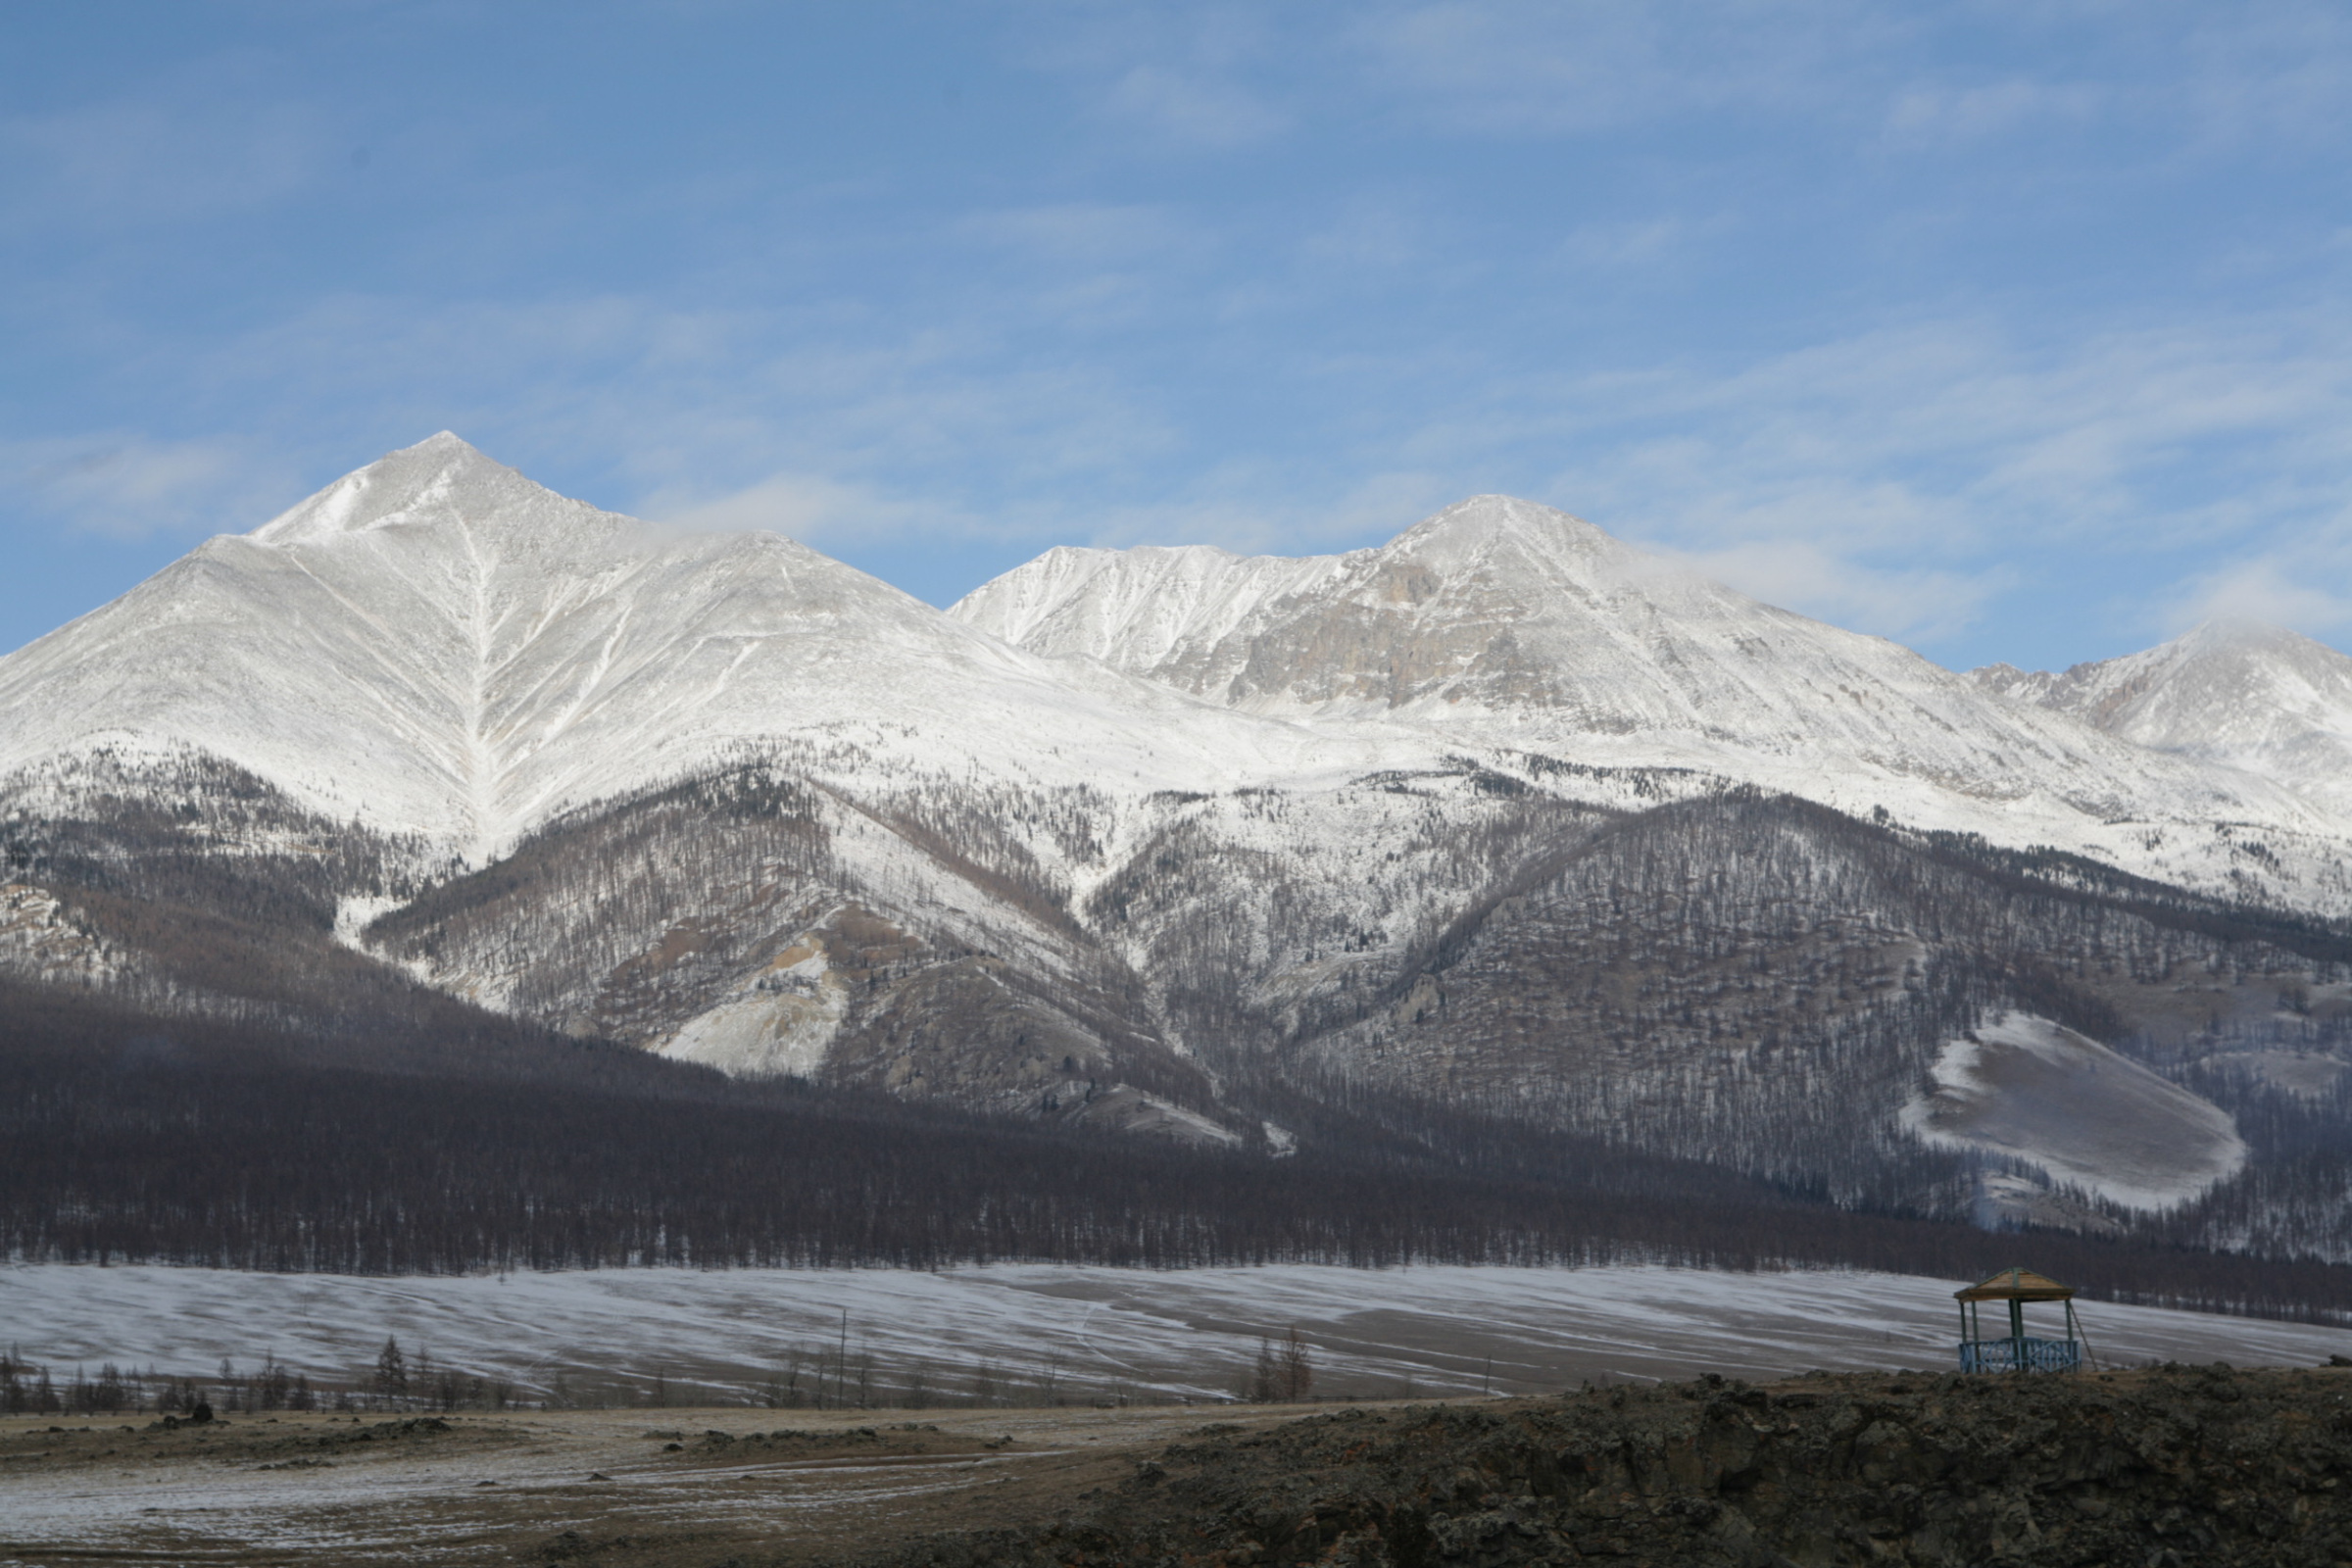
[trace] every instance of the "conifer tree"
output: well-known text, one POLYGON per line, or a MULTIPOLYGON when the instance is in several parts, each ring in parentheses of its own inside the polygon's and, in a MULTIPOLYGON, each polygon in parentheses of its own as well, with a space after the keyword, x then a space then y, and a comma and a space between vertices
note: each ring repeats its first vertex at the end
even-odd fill
POLYGON ((373 1381, 374 1391, 385 1399, 397 1399, 406 1396, 409 1385, 406 1361, 395 1337, 389 1335, 377 1357, 373 1381))

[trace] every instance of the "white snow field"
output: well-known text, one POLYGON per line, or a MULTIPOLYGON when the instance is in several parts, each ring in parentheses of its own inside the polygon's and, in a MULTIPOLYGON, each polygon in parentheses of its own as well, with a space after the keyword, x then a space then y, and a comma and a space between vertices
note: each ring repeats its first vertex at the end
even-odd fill
MULTIPOLYGON (((1547 1268, 1267 1266, 1164 1272, 1033 1265, 937 1271, 622 1270, 460 1277, 358 1277, 139 1266, 34 1265, 0 1269, 0 1340, 59 1373, 106 1361, 211 1379, 224 1356, 248 1372, 268 1353, 295 1370, 347 1385, 390 1335, 440 1364, 513 1380, 522 1397, 543 1397, 562 1376, 578 1396, 643 1400, 660 1377, 672 1403, 752 1400, 799 1349, 806 1369, 846 1344, 852 1365, 869 1354, 876 1388, 903 1391, 918 1369, 935 1397, 961 1403, 984 1363, 1001 1398, 1034 1403, 1049 1374, 1060 1398, 1226 1398, 1240 1386, 1264 1338, 1297 1329, 1312 1348, 1322 1395, 1375 1396, 1539 1393, 1592 1381, 1685 1378, 1708 1371, 1759 1379, 1815 1369, 1949 1368, 1959 1282, 1856 1271, 1728 1273, 1644 1266, 1547 1268)), ((2089 1302, 2079 1306, 2092 1352, 2107 1367, 2165 1361, 2308 1366, 2352 1350, 2352 1330, 2089 1302)))
POLYGON ((1910 1102, 1901 1112, 1903 1123, 1932 1146, 1998 1152, 2032 1160, 2059 1180, 2137 1210, 2157 1211, 2188 1201, 2243 1166, 2247 1152, 2230 1116, 2221 1108, 2074 1031, 2029 1013, 1999 1013, 1966 1037, 1946 1042, 1931 1069, 1936 1090, 1910 1102))

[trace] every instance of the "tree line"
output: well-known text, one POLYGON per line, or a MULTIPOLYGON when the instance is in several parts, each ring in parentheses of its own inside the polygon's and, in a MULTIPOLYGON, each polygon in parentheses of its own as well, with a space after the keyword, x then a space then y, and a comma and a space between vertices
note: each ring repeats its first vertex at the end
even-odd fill
POLYGON ((0 994, 0 1254, 22 1261, 147 1261, 289 1271, 414 1273, 628 1266, 943 1266, 1016 1260, 1165 1267, 1300 1262, 1358 1265, 1669 1263, 1735 1269, 1839 1264, 1951 1278, 1979 1278, 2030 1251, 2035 1266, 2111 1299, 2330 1320, 2352 1315, 2352 1268, 2066 1235, 2001 1236, 1906 1212, 1824 1204, 1814 1195, 1715 1167, 1444 1107, 1349 1121, 1328 1108, 1317 1145, 1291 1158, 1197 1150, 800 1084, 739 1085, 625 1053, 646 1075, 380 1071, 261 1049, 252 1031, 24 1005, 0 994))

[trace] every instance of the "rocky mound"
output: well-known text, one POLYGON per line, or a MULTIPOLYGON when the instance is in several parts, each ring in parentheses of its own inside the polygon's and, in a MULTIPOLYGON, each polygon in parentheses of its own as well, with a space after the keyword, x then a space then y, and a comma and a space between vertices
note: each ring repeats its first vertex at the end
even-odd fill
POLYGON ((2352 1373, 2236 1372, 2220 1366, 2068 1378, 1817 1375, 1763 1389, 1718 1379, 1653 1389, 1617 1388, 1493 1406, 1336 1412, 1254 1435, 1210 1427, 1050 1527, 933 1542, 891 1559, 905 1568, 962 1568, 968 1564, 1415 1564, 1824 1565, 2330 1564, 2352 1559, 2352 1373))

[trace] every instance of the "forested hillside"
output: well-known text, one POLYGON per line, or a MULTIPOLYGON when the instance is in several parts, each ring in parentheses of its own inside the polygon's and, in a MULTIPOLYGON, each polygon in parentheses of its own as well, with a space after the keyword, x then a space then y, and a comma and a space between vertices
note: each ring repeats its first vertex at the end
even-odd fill
MULTIPOLYGON (((1897 1212, 1841 1209, 1698 1162, 1654 1158, 1465 1114, 1401 1112, 1332 1123, 1348 1140, 1289 1160, 983 1117, 882 1096, 791 1083, 749 1084, 626 1051, 492 1028, 463 1046, 387 1029, 362 1047, 74 1006, 8 989, 0 998, 0 1245, 22 1260, 183 1262, 235 1267, 370 1272, 658 1265, 928 1266, 995 1260, 1087 1261, 1153 1267, 1279 1261, 1511 1263, 1649 1260, 1732 1268, 1841 1264, 1962 1277, 1999 1267, 2015 1239, 1897 1212)), ((2352 1315, 2352 1270, 2051 1234, 2034 1239, 2035 1256, 2097 1295, 2133 1301, 2297 1317, 2352 1315)))

